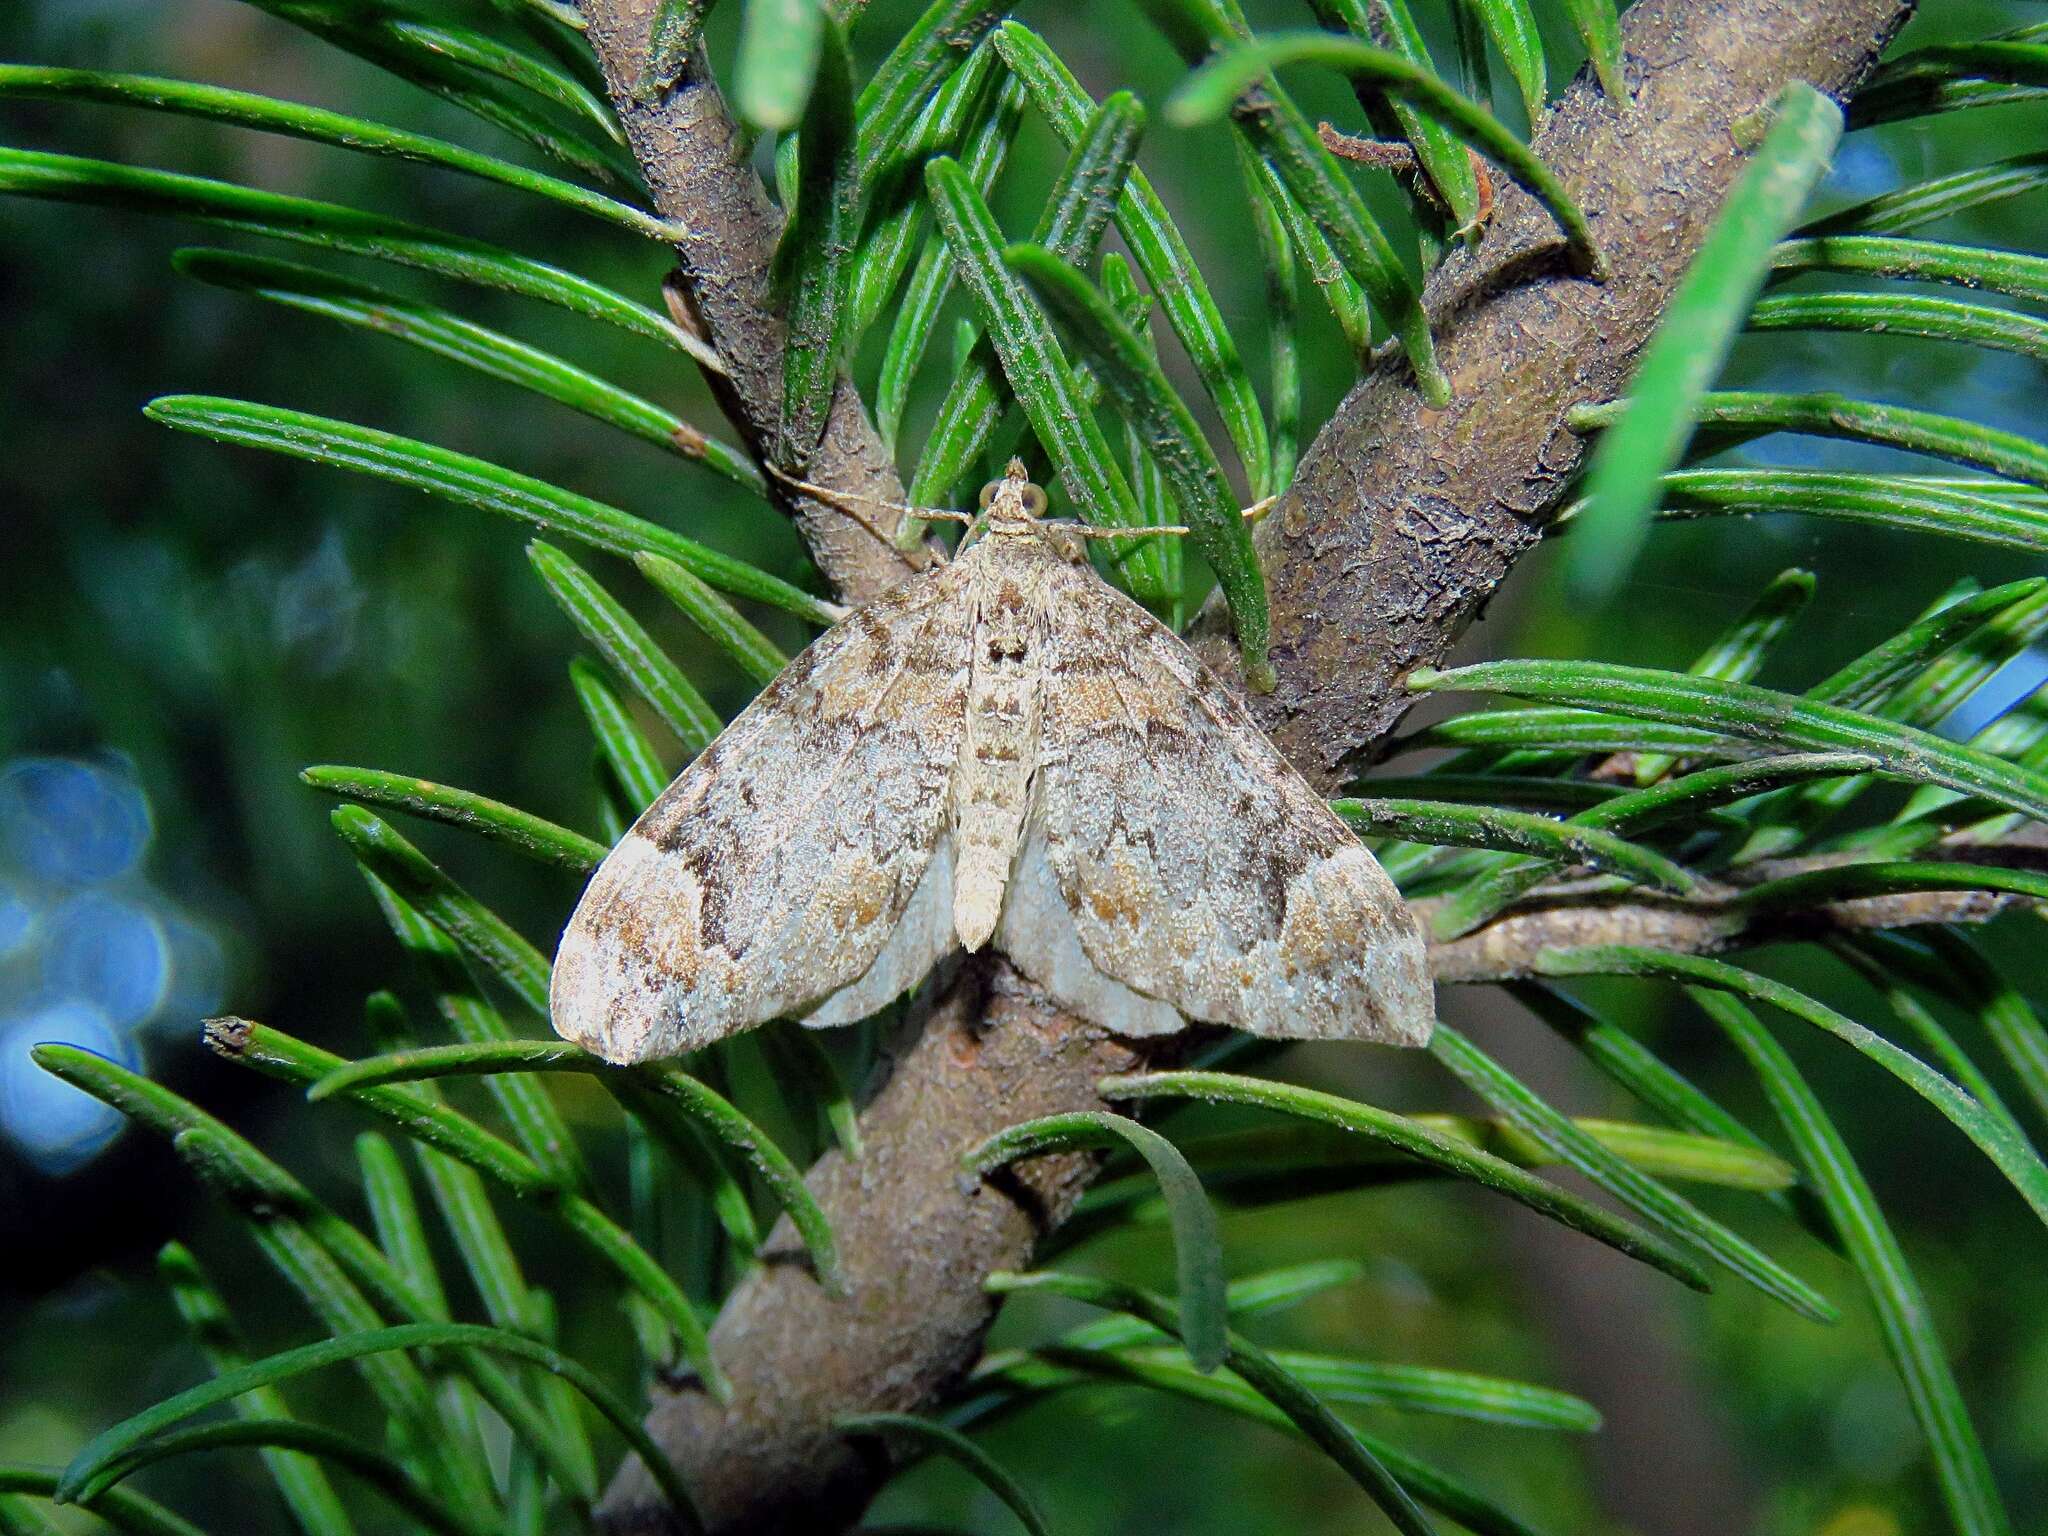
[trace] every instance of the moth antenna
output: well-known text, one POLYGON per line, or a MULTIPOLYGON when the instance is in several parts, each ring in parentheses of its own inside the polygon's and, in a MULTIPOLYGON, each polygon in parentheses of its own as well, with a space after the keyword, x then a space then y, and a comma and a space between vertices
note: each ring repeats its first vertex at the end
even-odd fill
POLYGON ((770 476, 789 487, 842 512, 873 537, 884 544, 894 544, 891 535, 860 512, 857 504, 864 504, 884 510, 895 509, 894 504, 858 493, 841 491, 800 478, 771 463, 764 462, 763 467, 770 476))
MULTIPOLYGON (((1184 525, 1149 525, 1127 528, 1089 525, 1085 523, 1060 521, 1058 525, 1070 528, 1080 537, 1097 539, 1138 538, 1154 535, 1183 536, 1191 534, 1192 530, 1184 525)), ((1280 498, 1278 492, 1240 510, 1240 515, 1246 522, 1254 522, 1270 511, 1280 498)))
POLYGON ((890 534, 859 513, 856 503, 923 521, 956 521, 966 525, 974 520, 967 514, 949 509, 921 508, 824 486, 798 477, 770 463, 763 466, 770 475, 790 488, 834 507, 848 515, 866 531, 884 543, 895 544, 890 534))

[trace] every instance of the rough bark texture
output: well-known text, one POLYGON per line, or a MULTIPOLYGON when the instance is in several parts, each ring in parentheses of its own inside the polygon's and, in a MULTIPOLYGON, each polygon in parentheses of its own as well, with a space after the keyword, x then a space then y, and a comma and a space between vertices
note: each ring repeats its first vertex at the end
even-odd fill
MULTIPOLYGON (((1328 786, 1385 734, 1404 707, 1399 681, 1413 665, 1436 661, 1536 536, 1582 451, 1561 420, 1571 403, 1616 394, 1743 159, 1731 127, 1796 77, 1839 92, 1866 69, 1907 8, 1902 0, 1645 0, 1624 18, 1635 104, 1618 112, 1583 81, 1573 86, 1537 142, 1592 217, 1615 274, 1604 288, 1557 274, 1554 231, 1527 199, 1509 191, 1479 252, 1454 258, 1431 282, 1428 301, 1458 398, 1442 412, 1424 409, 1397 362, 1377 367, 1314 442, 1294 487, 1259 535, 1273 591, 1278 692, 1257 704, 1281 745, 1312 780, 1328 786)), ((845 1246, 851 1296, 830 1301, 794 1262, 765 1265, 726 1302, 711 1339, 738 1392, 726 1409, 686 1385, 657 1402, 649 1425, 693 1485, 714 1532, 842 1530, 886 1472, 833 1436, 837 1414, 928 1404, 971 1365, 993 1310, 980 1285, 989 1270, 1028 1264, 1036 1236, 1063 1216, 1093 1172, 1085 1158, 1044 1159, 1010 1187, 962 1185, 958 1156, 1000 1127, 1050 1112, 1096 1106, 1096 1079, 1133 1061, 1133 1050, 1058 1015, 1002 968, 972 966, 935 1003, 861 1121, 868 1151, 857 1166, 828 1156, 810 1177, 845 1246)), ((779 409, 783 326, 767 305, 767 265, 778 225, 702 60, 655 105, 633 101, 654 0, 583 0, 591 37, 660 210, 692 230, 679 247, 689 305, 731 369, 725 403, 751 446, 766 451, 779 409)), ((908 566, 836 509, 800 498, 790 509, 826 573, 855 600, 902 578, 908 566)), ((843 381, 809 477, 841 491, 894 500, 901 490, 852 387, 843 381)), ((643 1474, 629 1461, 605 1503, 607 1525, 621 1533, 671 1530, 643 1474)), ((1222 626, 1209 615, 1205 643, 1222 646, 1222 626)))
MULTIPOLYGON (((770 1238, 768 1263, 734 1292, 712 1328, 711 1346, 734 1380, 735 1402, 724 1409, 699 1390, 685 1389, 659 1399, 648 1422, 655 1439, 679 1458, 713 1530, 831 1532, 852 1523, 887 1469, 871 1453, 834 1432, 834 1418, 858 1411, 915 1411, 949 1386, 976 1356, 993 1310, 980 1285, 989 1272, 1026 1263, 1037 1235, 1065 1217, 1091 1178, 1096 1159, 1078 1154, 1030 1159, 1013 1176, 985 1183, 961 1175, 960 1155, 987 1134, 1024 1120, 1098 1102, 1094 1086, 1102 1076, 1141 1065, 1139 1049, 1061 1014, 1004 967, 977 961, 962 966, 931 1007, 909 1023, 909 1061, 898 1061, 861 1119, 865 1155, 856 1163, 830 1153, 807 1180, 834 1221, 850 1291, 843 1300, 825 1296, 802 1261, 802 1247, 784 1220, 770 1238)), ((669 1532, 654 1484, 637 1461, 628 1460, 606 1499, 615 1532, 669 1532)))
MULTIPOLYGON (((1854 85, 1911 7, 1890 0, 1642 0, 1623 15, 1631 105, 1616 108, 1583 73, 1553 110, 1534 145, 1590 217, 1612 272, 1605 284, 1566 275, 1554 224, 1524 191, 1504 187, 1487 237, 1474 253, 1453 255, 1432 275, 1425 297, 1454 399, 1440 411, 1426 406, 1398 359, 1385 359, 1354 389, 1305 454, 1291 490, 1257 533, 1272 597, 1276 692, 1250 701, 1277 743, 1312 780, 1329 786, 1370 755, 1408 706, 1401 682, 1414 667, 1438 662, 1552 515, 1585 447, 1563 422, 1572 404, 1616 397, 1746 157, 1733 125, 1768 105, 1792 79, 1838 94, 1854 85)), ((1230 657, 1224 614, 1213 604, 1201 623, 1204 657, 1221 669, 1230 657)))

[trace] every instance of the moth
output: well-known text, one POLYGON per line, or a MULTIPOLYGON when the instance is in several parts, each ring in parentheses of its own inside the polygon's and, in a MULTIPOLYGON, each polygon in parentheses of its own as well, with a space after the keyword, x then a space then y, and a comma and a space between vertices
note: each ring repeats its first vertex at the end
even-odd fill
POLYGON ((860 608, 806 649, 648 809, 597 869, 561 939, 552 978, 556 1031, 615 1063, 675 1056, 784 1015, 821 1027, 856 1022, 914 987, 953 949, 994 948, 1068 1010, 1123 1036, 1160 1035, 1200 1020, 1276 1037, 1426 1043, 1435 1017, 1421 931, 1390 879, 1203 663, 1174 634, 1096 575, 1063 525, 1044 522, 1045 496, 1017 462, 984 492, 980 532, 955 559, 860 608))

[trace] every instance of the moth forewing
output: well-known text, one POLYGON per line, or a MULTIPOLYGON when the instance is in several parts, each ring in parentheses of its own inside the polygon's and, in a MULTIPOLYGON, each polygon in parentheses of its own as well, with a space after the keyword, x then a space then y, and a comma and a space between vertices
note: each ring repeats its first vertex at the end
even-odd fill
POLYGON ((652 805, 599 867, 562 936, 550 998, 556 1030, 612 1061, 638 1061, 679 1054, 776 1017, 807 1012, 861 979, 885 952, 904 970, 903 951, 888 949, 946 827, 946 792, 959 756, 964 705, 967 613, 952 566, 905 584, 851 615, 803 652, 652 805))
MULTIPOLYGON (((1269 742, 1237 700, 1182 642, 1137 604, 1076 567, 1050 597, 1066 614, 1050 631, 1037 811, 1050 865, 1085 953, 1101 971, 1133 992, 1170 1003, 1186 1017, 1286 1038, 1349 1038, 1415 1045, 1427 1040, 1435 1014, 1423 940, 1412 914, 1376 861, 1269 742)), ((1012 951, 1011 958, 1030 975, 1034 957, 1012 951)))
POLYGON ((784 1014, 821 1026, 853 1022, 917 984, 951 948, 993 945, 1070 1010, 1128 1036, 1169 1032, 1197 1019, 1277 1036, 1426 1042, 1435 1014, 1420 931, 1391 882, 1222 685, 1170 631, 1105 583, 1041 517, 1045 499, 1017 464, 987 491, 976 536, 950 566, 914 578, 824 634, 659 798, 599 868, 561 940, 552 994, 557 1031, 614 1061, 675 1055, 784 1014))

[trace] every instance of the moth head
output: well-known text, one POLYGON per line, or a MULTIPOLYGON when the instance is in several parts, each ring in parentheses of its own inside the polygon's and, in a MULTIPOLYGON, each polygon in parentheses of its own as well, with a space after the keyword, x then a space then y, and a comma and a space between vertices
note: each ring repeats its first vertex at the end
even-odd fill
POLYGON ((1076 563, 1086 561, 1085 533, 1074 523, 1047 521, 1048 499, 1044 489, 1031 481, 1022 461, 1012 458, 1003 477, 985 484, 979 495, 980 514, 966 537, 994 536, 1043 542, 1060 558, 1076 563))
POLYGON ((1031 481, 1022 460, 1012 458, 1003 477, 985 484, 979 495, 978 503, 990 528, 1007 526, 1013 529, 1034 524, 1044 517, 1049 503, 1045 491, 1031 481))

